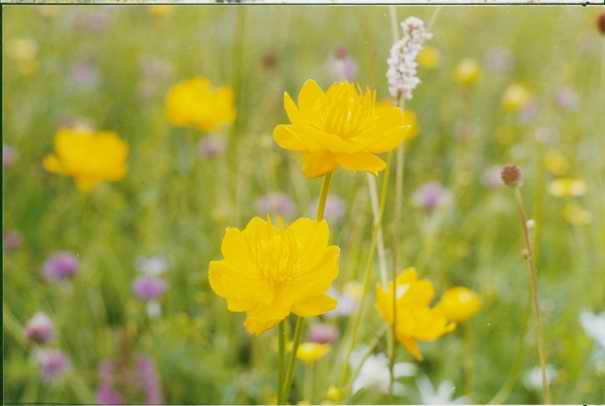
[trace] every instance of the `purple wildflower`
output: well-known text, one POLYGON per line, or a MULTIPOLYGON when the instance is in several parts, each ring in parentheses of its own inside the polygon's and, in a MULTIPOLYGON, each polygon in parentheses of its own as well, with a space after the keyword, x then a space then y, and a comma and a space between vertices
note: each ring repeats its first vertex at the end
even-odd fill
POLYGON ((38 344, 43 344, 47 342, 52 338, 54 334, 54 330, 53 323, 45 313, 39 312, 34 315, 28 322, 25 328, 25 336, 30 340, 38 344))
POLYGON ((60 281, 71 278, 79 271, 79 262, 75 256, 68 252, 57 252, 46 261, 42 268, 42 272, 48 281, 60 281))
POLYGON ((309 340, 312 342, 324 344, 327 343, 332 343, 336 341, 339 337, 339 331, 334 325, 325 323, 318 323, 311 326, 309 336, 309 340))
POLYGON ((330 57, 327 62, 327 69, 331 79, 334 81, 353 81, 356 77, 358 68, 356 63, 353 59, 349 57, 347 50, 341 47, 336 49, 334 53, 330 57))
POLYGON ((116 374, 116 370, 115 363, 110 360, 106 360, 100 363, 98 369, 100 383, 97 392, 97 403, 102 404, 124 404, 126 399, 116 388, 116 384, 134 388, 140 391, 144 396, 143 404, 161 404, 163 400, 159 377, 156 369, 152 360, 144 356, 137 356, 134 366, 129 362, 122 368, 126 368, 125 373, 120 374, 116 374), (120 378, 123 380, 116 383, 116 378, 120 378))
POLYGON ((64 353, 58 350, 39 350, 35 355, 39 365, 43 381, 48 383, 62 376, 69 367, 69 362, 64 353))
POLYGON ((76 64, 72 66, 71 73, 70 77, 73 83, 78 87, 84 90, 90 90, 95 88, 99 82, 100 74, 98 66, 92 61, 84 61, 76 64))
POLYGON ((426 183, 414 192, 413 199, 414 202, 417 206, 422 208, 429 213, 440 207, 447 205, 451 200, 452 196, 450 191, 441 185, 439 182, 434 181, 426 183))
POLYGON ((293 203, 289 197, 282 193, 277 192, 273 193, 269 193, 262 197, 256 201, 256 207, 259 213, 263 215, 272 214, 281 216, 286 219, 292 218, 295 213, 295 208, 293 203))
POLYGON ((146 301, 155 300, 164 293, 166 289, 166 285, 163 279, 159 277, 154 276, 150 275, 144 275, 139 277, 134 281, 133 285, 133 289, 135 293, 141 300, 146 301))
POLYGON ((14 163, 16 159, 16 152, 14 148, 8 145, 4 144, 3 143, 2 150, 3 167, 8 168, 12 166, 14 163))
POLYGON ((217 157, 223 154, 226 148, 226 143, 224 137, 213 135, 209 135, 204 137, 199 141, 198 148, 199 152, 201 156, 208 159, 212 159, 217 157))
POLYGON ((157 371, 153 363, 148 357, 140 356, 136 363, 137 373, 140 379, 140 383, 145 394, 145 404, 162 404, 162 393, 158 376, 157 371))
POLYGON ((8 251, 12 251, 20 248, 23 242, 23 238, 20 232, 16 230, 11 230, 3 234, 3 240, 4 248, 8 251))
POLYGON ((574 89, 570 87, 564 87, 560 89, 555 99, 558 106, 562 109, 566 111, 575 112, 579 111, 580 107, 580 97, 574 89))

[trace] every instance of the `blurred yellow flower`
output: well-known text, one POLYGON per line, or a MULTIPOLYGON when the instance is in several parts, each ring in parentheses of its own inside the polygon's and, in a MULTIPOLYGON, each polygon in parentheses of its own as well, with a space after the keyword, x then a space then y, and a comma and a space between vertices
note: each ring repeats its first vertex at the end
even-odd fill
POLYGON ((192 79, 179 82, 170 89, 166 98, 166 111, 169 122, 174 126, 195 128, 204 132, 213 132, 222 126, 230 124, 234 121, 236 115, 233 94, 231 87, 214 87, 207 78, 199 76, 192 79))
POLYGON ((38 66, 37 55, 38 57, 38 45, 36 41, 30 38, 18 38, 11 41, 7 44, 7 55, 15 64, 19 72, 24 75, 29 75, 33 73, 37 70, 38 66))
POLYGON ((505 91, 503 98, 502 104, 505 111, 512 112, 517 112, 523 109, 530 103, 532 96, 528 89, 522 84, 517 83, 515 84, 511 84, 505 91))
POLYGON ((326 221, 319 222, 306 218, 301 218, 288 226, 275 225, 258 217, 254 217, 242 231, 231 227, 226 229, 221 248, 224 259, 209 262, 209 279, 212 290, 219 296, 226 299, 229 312, 247 312, 245 327, 249 333, 257 335, 272 327, 292 313, 302 317, 320 315, 336 308, 336 301, 325 294, 337 275, 340 250, 336 245, 329 246, 329 228, 326 221))
POLYGON ((550 150, 545 153, 544 160, 544 164, 547 170, 551 173, 558 176, 565 175, 569 171, 570 167, 569 161, 565 157, 560 151, 554 150, 550 150))
POLYGON ((586 184, 582 179, 573 178, 569 177, 559 178, 552 181, 549 186, 549 191, 551 195, 558 197, 574 197, 581 196, 585 194, 587 189, 586 184))
MULTIPOLYGON (((402 112, 401 117, 401 122, 406 128, 405 134, 401 140, 406 141, 416 137, 418 133, 418 128, 417 117, 415 112, 406 109, 402 112)), ((396 107, 391 100, 386 100, 377 104, 377 110, 384 109, 391 109, 392 107, 396 107)))
POLYGON ((154 16, 163 16, 172 13, 173 9, 174 9, 174 5, 149 5, 148 8, 149 13, 154 16))
POLYGON ((339 167, 355 171, 367 171, 375 173, 385 168, 385 162, 375 155, 395 149, 406 138, 411 130, 411 126, 404 124, 403 112, 397 107, 384 104, 377 106, 375 92, 368 89, 363 94, 359 88, 349 82, 341 82, 333 84, 324 92, 314 80, 307 80, 298 95, 298 107, 287 93, 284 94, 284 106, 291 124, 276 126, 273 135, 275 142, 284 149, 303 153, 304 163, 304 174, 308 177, 315 177, 323 175, 339 167))
MULTIPOLYGON (((417 360, 421 360, 422 356, 416 340, 427 341, 433 341, 455 329, 456 324, 449 321, 439 310, 429 307, 434 295, 434 289, 430 281, 417 279, 417 274, 415 268, 405 268, 397 277, 395 282, 396 308, 396 320, 395 329, 396 337, 417 360)), ((393 281, 387 286, 386 290, 379 286, 376 292, 376 305, 381 316, 389 325, 393 325, 393 281)))
POLYGON ((478 63, 473 59, 465 58, 455 68, 453 77, 456 82, 462 85, 471 85, 478 81, 481 75, 481 69, 478 63))
POLYGON ((83 191, 89 191, 98 183, 102 181, 117 181, 125 177, 127 170, 128 145, 115 133, 106 131, 96 132, 84 129, 60 129, 55 136, 55 153, 44 157, 43 166, 50 172, 74 177, 78 188, 83 191))
POLYGON ((425 47, 417 54, 417 61, 419 65, 423 67, 428 69, 432 69, 436 67, 439 63, 440 59, 440 55, 439 51, 435 48, 431 47, 425 47))
POLYGON ((592 214, 587 210, 576 204, 566 204, 562 211, 562 215, 565 221, 573 225, 577 225, 577 226, 590 224, 592 221, 592 214))
POLYGON ((326 395, 326 399, 333 402, 337 402, 341 400, 342 400, 343 395, 342 391, 332 384, 328 389, 326 395))
POLYGON ((317 361, 325 356, 330 350, 330 345, 326 344, 322 344, 313 342, 307 342, 300 344, 296 354, 297 359, 298 359, 305 363, 309 364, 317 361))
POLYGON ((462 287, 455 287, 446 290, 441 299, 435 308, 441 312, 449 320, 456 322, 462 322, 467 320, 474 316, 481 308, 481 301, 478 294, 468 288, 462 287))

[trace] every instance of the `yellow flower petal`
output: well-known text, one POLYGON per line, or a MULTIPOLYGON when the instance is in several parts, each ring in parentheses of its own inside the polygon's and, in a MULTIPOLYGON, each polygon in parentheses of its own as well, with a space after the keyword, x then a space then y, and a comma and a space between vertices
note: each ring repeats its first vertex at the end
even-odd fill
POLYGON ((381 159, 370 153, 359 152, 361 153, 336 155, 335 158, 336 162, 344 168, 355 171, 366 171, 374 173, 384 170, 386 163, 381 159))
POLYGON ((303 172, 306 177, 311 178, 322 176, 327 173, 332 171, 336 168, 338 164, 331 153, 327 152, 316 152, 310 153, 304 153, 304 163, 303 172))
POLYGON ((297 303, 293 306, 292 311, 294 313, 301 317, 317 316, 318 315, 323 314, 335 309, 337 304, 336 300, 328 296, 324 295, 314 297, 306 298, 305 301, 297 303))

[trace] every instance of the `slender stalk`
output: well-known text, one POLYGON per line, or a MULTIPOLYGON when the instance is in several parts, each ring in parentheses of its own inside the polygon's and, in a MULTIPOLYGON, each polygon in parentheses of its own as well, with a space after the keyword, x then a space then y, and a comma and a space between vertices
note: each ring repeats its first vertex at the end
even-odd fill
POLYGON ((301 339, 304 325, 304 318, 299 316, 297 318, 294 336, 294 341, 292 351, 285 377, 285 383, 282 389, 281 394, 278 399, 278 404, 285 404, 288 399, 293 379, 294 367, 296 359, 296 356, 301 339))
POLYGON ((284 375, 285 353, 285 326, 286 320, 282 320, 278 326, 278 345, 279 349, 278 368, 278 376, 277 389, 278 397, 284 384, 284 375))
MULTIPOLYGON (((300 343, 304 326, 304 318, 299 316, 297 318, 294 336, 293 348, 284 379, 284 383, 278 395, 278 404, 286 403, 288 398, 293 379, 294 367, 297 353, 300 343)), ((318 222, 319 221, 323 220, 327 198, 331 181, 332 173, 331 171, 325 175, 322 183, 316 217, 318 222)))
POLYGON ((380 220, 382 217, 388 193, 388 181, 390 170, 389 170, 392 160, 392 152, 389 152, 386 166, 383 177, 383 183, 380 196, 379 211, 378 221, 374 222, 371 244, 367 259, 366 265, 364 273, 363 290, 358 309, 352 321, 351 334, 349 345, 346 352, 341 371, 340 382, 341 387, 345 386, 348 370, 349 359, 354 347, 355 347, 359 328, 364 312, 370 285, 372 264, 377 244, 380 220))
POLYGON ((525 258, 527 262, 532 300, 533 311, 536 322, 536 339, 541 370, 544 401, 546 404, 550 403, 550 394, 548 381, 546 373, 546 356, 544 348, 543 323, 539 303, 538 283, 537 272, 534 261, 532 245, 530 237, 529 228, 527 222, 527 217, 522 195, 517 186, 514 191, 520 219, 522 226, 526 249, 525 258))

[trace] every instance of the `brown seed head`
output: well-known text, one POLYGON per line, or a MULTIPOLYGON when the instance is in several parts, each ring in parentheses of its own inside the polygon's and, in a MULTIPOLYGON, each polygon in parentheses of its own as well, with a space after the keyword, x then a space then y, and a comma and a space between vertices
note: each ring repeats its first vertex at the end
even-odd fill
POLYGON ((521 171, 519 167, 513 164, 510 164, 503 167, 501 171, 501 176, 502 180, 507 186, 514 187, 520 185, 522 179, 522 175, 521 171))
POLYGON ((597 19, 597 26, 599 30, 602 34, 605 34, 605 12, 599 15, 597 19))

